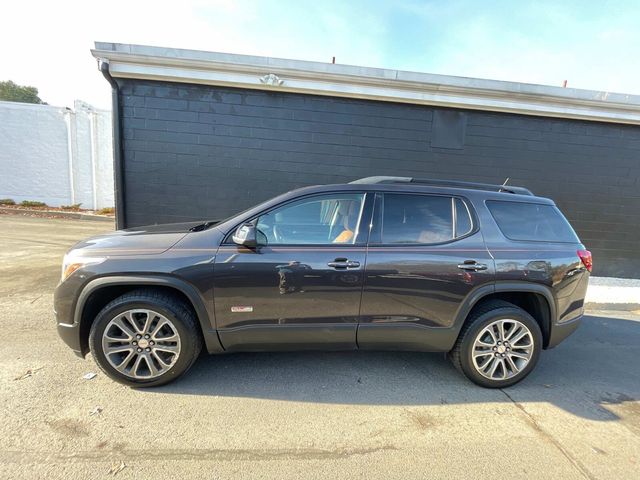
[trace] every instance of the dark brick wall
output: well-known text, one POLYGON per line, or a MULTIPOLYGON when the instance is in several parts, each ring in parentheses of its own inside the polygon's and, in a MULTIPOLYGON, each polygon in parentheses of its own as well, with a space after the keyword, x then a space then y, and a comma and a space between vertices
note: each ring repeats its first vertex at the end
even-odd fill
POLYGON ((526 186, 537 194, 553 198, 575 227, 584 243, 593 251, 597 275, 636 276, 640 268, 637 251, 640 228, 640 127, 476 111, 455 111, 424 106, 136 80, 122 80, 121 93, 123 122, 126 213, 127 226, 212 218, 223 218, 281 192, 305 185, 342 182, 370 175, 420 176, 500 183, 509 176, 512 184, 526 186))

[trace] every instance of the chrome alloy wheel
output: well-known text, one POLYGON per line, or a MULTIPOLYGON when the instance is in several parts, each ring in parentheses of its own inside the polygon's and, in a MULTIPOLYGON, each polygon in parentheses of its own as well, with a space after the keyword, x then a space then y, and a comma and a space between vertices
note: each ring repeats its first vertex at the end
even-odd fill
POLYGON ((472 354, 474 367, 482 376, 491 380, 505 380, 514 377, 524 369, 532 358, 534 350, 534 342, 532 333, 524 324, 517 320, 511 319, 503 319, 492 322, 479 333, 474 342, 472 354))
POLYGON ((144 309, 132 309, 119 314, 110 321, 104 331, 102 338, 102 346, 105 357, 113 368, 130 378, 139 379, 151 379, 159 377, 171 368, 179 358, 181 347, 181 340, 175 325, 163 315, 152 310, 144 309))

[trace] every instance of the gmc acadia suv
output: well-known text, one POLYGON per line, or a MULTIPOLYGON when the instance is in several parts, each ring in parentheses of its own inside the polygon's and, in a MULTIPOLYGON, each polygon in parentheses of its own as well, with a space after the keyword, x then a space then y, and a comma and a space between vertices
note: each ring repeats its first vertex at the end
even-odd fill
POLYGON ((91 351, 98 365, 114 380, 137 388, 163 385, 188 371, 204 347, 211 354, 245 351, 301 350, 402 350, 448 352, 453 364, 472 381, 484 387, 505 387, 520 381, 532 371, 542 350, 554 347, 576 329, 582 315, 592 258, 554 203, 520 187, 394 177, 372 177, 341 185, 314 186, 286 193, 224 221, 154 226, 117 231, 80 242, 65 255, 61 282, 54 293, 59 336, 81 357, 91 351))

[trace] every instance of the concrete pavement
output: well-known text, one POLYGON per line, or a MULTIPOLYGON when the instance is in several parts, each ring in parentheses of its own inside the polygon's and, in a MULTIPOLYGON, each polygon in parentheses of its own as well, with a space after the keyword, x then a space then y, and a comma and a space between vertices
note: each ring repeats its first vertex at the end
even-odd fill
POLYGON ((102 223, 0 216, 0 324, 3 328, 0 368, 0 478, 111 478, 115 469, 117 478, 457 478, 548 478, 577 479, 640 478, 640 318, 632 313, 593 311, 574 335, 556 349, 544 352, 536 371, 520 385, 504 390, 485 390, 468 383, 440 354, 365 352, 242 354, 201 358, 184 379, 163 388, 136 391, 114 383, 100 373, 93 361, 76 358, 56 335, 52 311, 52 290, 58 279, 62 253, 76 240, 109 229, 102 223), (91 381, 82 378, 87 372, 99 372, 91 381))

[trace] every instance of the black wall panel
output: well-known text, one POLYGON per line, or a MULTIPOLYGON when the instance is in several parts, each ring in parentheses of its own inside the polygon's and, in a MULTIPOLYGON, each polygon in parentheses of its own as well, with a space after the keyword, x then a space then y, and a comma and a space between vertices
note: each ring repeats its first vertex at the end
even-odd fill
POLYGON ((121 80, 126 220, 128 226, 225 217, 282 192, 305 185, 343 182, 370 175, 400 175, 499 183, 509 176, 511 184, 529 187, 534 193, 553 198, 571 221, 584 243, 593 251, 597 275, 637 277, 640 270, 637 248, 640 234, 640 127, 634 126, 487 112, 454 110, 422 106, 329 97, 134 80, 121 80))

